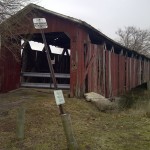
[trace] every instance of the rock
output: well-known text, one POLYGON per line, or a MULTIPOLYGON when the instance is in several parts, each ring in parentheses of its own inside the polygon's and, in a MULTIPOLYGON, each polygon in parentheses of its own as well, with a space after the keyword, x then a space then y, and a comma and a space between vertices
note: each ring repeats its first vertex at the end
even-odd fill
POLYGON ((94 105, 95 103, 95 105, 100 111, 113 110, 117 107, 117 104, 114 102, 112 102, 103 96, 99 94, 92 92, 88 93, 85 93, 84 95, 86 99, 88 102, 92 102, 94 105))

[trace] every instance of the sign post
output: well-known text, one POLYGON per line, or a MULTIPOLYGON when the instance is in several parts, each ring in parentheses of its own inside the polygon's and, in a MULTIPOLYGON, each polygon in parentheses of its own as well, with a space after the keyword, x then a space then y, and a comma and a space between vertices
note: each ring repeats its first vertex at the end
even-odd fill
POLYGON ((73 135, 73 132, 71 124, 71 120, 70 115, 64 113, 63 106, 61 105, 65 103, 64 97, 62 91, 63 90, 58 90, 57 84, 55 76, 53 67, 51 58, 50 56, 48 47, 45 35, 43 31, 43 29, 48 28, 48 26, 45 18, 33 18, 33 21, 35 29, 40 29, 40 30, 45 47, 46 53, 47 58, 49 67, 52 77, 52 78, 54 85, 54 94, 56 102, 56 103, 59 107, 60 112, 63 126, 64 128, 64 130, 66 137, 68 145, 68 149, 71 150, 77 150, 79 149, 76 141, 73 135))
POLYGON ((52 79, 54 84, 54 88, 57 89, 57 85, 55 76, 52 64, 52 62, 49 52, 48 46, 46 40, 45 33, 44 35, 43 29, 48 28, 48 26, 45 18, 34 18, 33 20, 34 26, 36 29, 40 29, 40 30, 42 37, 45 47, 46 53, 47 58, 50 71, 52 75, 52 79))
MULTIPOLYGON (((53 67, 51 58, 49 52, 48 46, 46 40, 45 33, 44 35, 43 29, 48 28, 48 26, 45 18, 33 18, 33 21, 35 29, 40 29, 42 37, 45 47, 47 59, 49 67, 52 77, 52 78, 54 85, 54 89, 56 90, 58 89, 56 80, 53 67)), ((59 106, 60 114, 64 114, 63 108, 61 104, 59 106)))
MULTIPOLYGON (((71 118, 69 114, 67 114, 63 113, 62 115, 61 113, 61 118, 63 126, 67 141, 68 147, 69 150, 77 150, 79 149, 78 146, 77 142, 76 142, 72 128, 71 118)), ((62 106, 65 102, 62 90, 54 90, 54 94, 56 102, 56 103, 58 106, 62 106)))

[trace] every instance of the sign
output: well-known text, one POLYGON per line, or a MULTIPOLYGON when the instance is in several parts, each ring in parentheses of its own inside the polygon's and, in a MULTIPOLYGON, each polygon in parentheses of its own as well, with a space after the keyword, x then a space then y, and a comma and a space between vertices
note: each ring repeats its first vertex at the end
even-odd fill
POLYGON ((62 90, 54 90, 54 94, 57 106, 58 105, 60 105, 65 103, 65 102, 62 90))
POLYGON ((48 26, 45 18, 33 18, 34 27, 37 29, 43 29, 48 28, 48 26))

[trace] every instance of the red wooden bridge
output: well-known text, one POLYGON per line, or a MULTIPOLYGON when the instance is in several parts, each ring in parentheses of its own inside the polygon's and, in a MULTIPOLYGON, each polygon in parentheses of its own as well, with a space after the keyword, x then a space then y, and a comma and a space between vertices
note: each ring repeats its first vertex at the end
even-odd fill
POLYGON ((90 25, 83 21, 63 15, 47 10, 39 6, 32 4, 30 4, 0 25, 1 38, 0 61, 0 92, 2 93, 21 87, 19 86, 28 87, 34 87, 53 88, 53 86, 45 52, 45 48, 41 51, 32 50, 29 41, 34 41, 43 43, 42 37, 40 31, 35 29, 33 25, 33 18, 46 18, 48 24, 48 28, 44 30, 47 44, 55 46, 63 49, 62 54, 53 54, 49 46, 49 52, 51 57, 55 62, 53 66, 58 86, 60 88, 70 89, 71 96, 82 96, 85 92, 89 92, 91 91, 99 93, 107 97, 113 97, 130 90, 150 80, 150 58, 138 53, 123 46, 112 40, 90 25), (22 45, 17 43, 21 43, 21 40, 25 42, 22 45))

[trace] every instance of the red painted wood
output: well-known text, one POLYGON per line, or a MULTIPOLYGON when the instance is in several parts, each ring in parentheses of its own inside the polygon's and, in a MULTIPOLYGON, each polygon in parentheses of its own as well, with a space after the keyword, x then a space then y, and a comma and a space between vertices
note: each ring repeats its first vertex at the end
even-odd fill
POLYGON ((118 90, 119 94, 122 94, 125 90, 125 56, 120 56, 119 54, 119 65, 118 63, 119 67, 119 92, 118 90))
POLYGON ((112 53, 111 56, 111 61, 112 59, 111 64, 111 66, 112 70, 111 68, 112 76, 112 96, 117 96, 118 94, 118 87, 119 89, 118 84, 119 75, 118 72, 118 66, 119 68, 118 63, 118 55, 114 53, 112 53))
POLYGON ((139 63, 138 59, 135 59, 135 77, 136 75, 135 80, 135 87, 138 86, 139 73, 139 63))
POLYGON ((100 73, 99 80, 99 93, 104 96, 105 96, 104 92, 104 88, 103 79, 104 81, 103 77, 104 73, 103 72, 103 65, 104 51, 104 46, 99 46, 99 52, 100 60, 99 60, 100 62, 99 66, 100 64, 99 69, 100 73))
POLYGON ((13 53, 9 51, 11 50, 5 49, 5 51, 2 51, 2 58, 0 62, 1 67, 0 69, 1 77, 0 81, 1 80, 0 92, 7 92, 11 90, 13 90, 19 87, 20 85, 20 75, 21 65, 12 54, 13 53))
POLYGON ((97 50, 97 55, 98 63, 97 61, 98 68, 97 66, 98 70, 98 74, 97 77, 98 75, 97 80, 97 92, 101 94, 101 79, 102 65, 102 60, 101 62, 102 58, 101 52, 102 50, 102 46, 98 45, 97 50))
POLYGON ((93 45, 94 47, 94 53, 95 57, 93 65, 93 76, 94 82, 93 86, 94 92, 98 92, 97 81, 98 83, 98 57, 97 59, 98 55, 97 56, 98 52, 98 48, 97 45, 93 45))
POLYGON ((106 59, 105 68, 106 68, 105 75, 105 87, 106 95, 104 96, 109 97, 109 52, 110 51, 106 50, 105 61, 106 59))
POLYGON ((105 78, 106 74, 105 76, 106 70, 105 65, 106 65, 105 61, 107 60, 105 60, 106 56, 106 51, 104 49, 103 47, 102 54, 102 74, 101 83, 102 81, 101 92, 104 97, 106 93, 105 92, 105 78), (103 66, 104 66, 104 67, 103 68, 103 66))
MULTIPOLYGON (((109 57, 107 49, 104 53, 104 46, 100 45, 92 44, 89 38, 88 32, 76 23, 72 22, 67 19, 63 19, 46 13, 44 13, 39 16, 33 16, 31 15, 28 21, 28 26, 26 26, 26 30, 17 30, 17 34, 22 33, 39 33, 39 30, 35 30, 32 21, 33 17, 45 17, 48 23, 48 27, 44 32, 63 32, 70 38, 70 42, 71 47, 70 48, 71 52, 70 59, 70 92, 71 96, 82 96, 84 92, 85 84, 85 77, 88 76, 88 92, 94 91, 99 93, 104 96, 109 97, 110 96, 109 89, 109 75, 110 77, 109 68, 109 57), (86 62, 84 56, 84 46, 85 42, 87 44, 88 50, 86 62), (105 68, 102 67, 105 65, 105 68)), ((123 93, 125 89, 128 90, 135 87, 140 84, 139 69, 139 65, 141 62, 142 73, 141 77, 142 83, 150 80, 150 60, 148 63, 146 60, 142 61, 142 62, 134 58, 130 58, 113 53, 111 53, 111 76, 112 92, 112 96, 116 96, 123 93)), ((1 52, 2 57, 0 57, 0 92, 6 92, 14 89, 19 87, 20 83, 20 74, 21 66, 20 62, 17 62, 13 55, 9 50, 2 48, 2 54, 1 52)), ((23 20, 23 24, 26 24, 26 20, 23 20)))
MULTIPOLYGON (((88 84, 89 82, 88 87, 90 93, 92 90, 92 82, 90 81, 92 81, 91 68, 91 66, 88 71, 88 84)), ((93 45, 89 44, 89 63, 92 57, 92 46, 93 45)))

